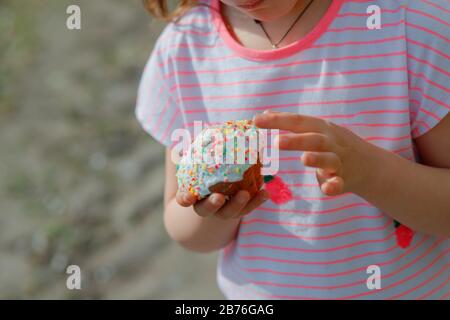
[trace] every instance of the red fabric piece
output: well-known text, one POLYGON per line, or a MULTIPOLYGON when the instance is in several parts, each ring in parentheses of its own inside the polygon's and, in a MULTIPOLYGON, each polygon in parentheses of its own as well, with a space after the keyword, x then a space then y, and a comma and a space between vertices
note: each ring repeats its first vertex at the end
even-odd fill
POLYGON ((396 228, 396 233, 397 241, 398 245, 402 248, 408 248, 411 243, 413 236, 413 231, 409 228, 407 226, 401 225, 396 228))
POLYGON ((273 179, 265 184, 265 189, 269 194, 270 198, 274 203, 279 204, 283 204, 293 199, 292 193, 291 191, 286 185, 280 177, 274 175, 273 179))

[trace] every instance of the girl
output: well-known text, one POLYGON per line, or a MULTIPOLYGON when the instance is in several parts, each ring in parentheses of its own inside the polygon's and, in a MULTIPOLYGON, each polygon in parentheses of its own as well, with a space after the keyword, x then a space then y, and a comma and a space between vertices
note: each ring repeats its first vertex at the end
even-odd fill
POLYGON ((227 298, 236 299, 449 299, 450 293, 450 114, 450 2, 443 0, 240 0, 182 1, 174 13, 169 13, 164 0, 146 0, 147 7, 152 13, 172 21, 160 37, 145 69, 140 87, 136 113, 144 129, 167 147, 165 199, 165 225, 171 237, 188 249, 204 252, 221 249, 217 282, 227 298), (283 130, 277 142, 280 149, 280 175, 294 192, 294 201, 278 206, 266 200, 266 193, 262 191, 252 199, 243 190, 227 202, 220 193, 198 202, 192 195, 177 190, 174 164, 170 161, 171 133, 176 127, 192 130, 194 121, 217 123, 230 119, 253 119, 258 127, 283 130), (397 245, 395 220, 414 231, 412 242, 406 249, 397 245))

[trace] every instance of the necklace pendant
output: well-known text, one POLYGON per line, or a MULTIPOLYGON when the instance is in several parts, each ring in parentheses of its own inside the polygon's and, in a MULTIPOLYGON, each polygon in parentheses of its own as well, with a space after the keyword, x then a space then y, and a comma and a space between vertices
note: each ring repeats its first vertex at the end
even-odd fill
POLYGON ((272 49, 278 49, 278 46, 276 44, 272 44, 272 49))

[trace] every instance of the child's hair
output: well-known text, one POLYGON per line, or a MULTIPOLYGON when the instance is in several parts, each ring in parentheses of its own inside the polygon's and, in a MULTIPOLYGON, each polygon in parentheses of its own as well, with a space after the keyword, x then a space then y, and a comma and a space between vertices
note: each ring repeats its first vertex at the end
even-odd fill
POLYGON ((170 22, 178 20, 183 14, 193 7, 199 4, 197 0, 180 0, 174 10, 169 10, 168 0, 143 0, 145 6, 150 13, 154 16, 158 18, 164 19, 166 21, 170 22))

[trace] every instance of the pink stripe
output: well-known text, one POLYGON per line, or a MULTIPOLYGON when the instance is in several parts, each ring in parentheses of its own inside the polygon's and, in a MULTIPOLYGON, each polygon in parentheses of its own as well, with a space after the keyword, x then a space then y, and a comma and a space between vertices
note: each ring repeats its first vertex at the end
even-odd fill
POLYGON ((417 300, 422 300, 428 297, 436 292, 446 286, 447 282, 448 284, 450 280, 450 277, 448 277, 446 281, 442 283, 437 287, 425 294, 417 298, 417 300))
POLYGON ((450 88, 448 88, 437 83, 429 79, 423 74, 419 74, 412 71, 408 71, 408 74, 415 77, 422 79, 429 84, 433 86, 449 93, 450 93, 450 88))
POLYGON ((444 265, 444 266, 439 272, 435 274, 431 277, 425 281, 424 281, 418 285, 400 294, 399 294, 386 299, 389 300, 391 300, 400 298, 409 293, 414 292, 414 291, 430 282, 436 278, 445 271, 446 271, 449 266, 450 268, 450 263, 448 263, 444 265))
MULTIPOLYGON (((399 52, 387 53, 379 54, 356 56, 348 56, 332 58, 327 58, 308 60, 303 60, 286 63, 277 64, 269 65, 258 65, 243 67, 239 67, 219 70, 217 69, 193 70, 189 71, 175 71, 164 75, 164 78, 167 79, 176 75, 183 76, 195 74, 220 74, 236 72, 240 72, 254 70, 259 70, 279 68, 285 68, 300 65, 305 65, 328 62, 332 62, 348 60, 365 59, 372 59, 384 57, 397 56, 402 56, 406 54, 406 51, 401 51, 399 52)), ((359 42, 345 42, 347 43, 335 44, 329 44, 329 46, 336 46, 350 44, 359 42)), ((361 42, 362 44, 373 43, 368 41, 366 42, 361 42)), ((390 39, 398 39, 399 37, 389 38, 390 39)), ((407 39, 402 35, 403 40, 407 39)), ((325 46, 324 44, 319 46, 325 46)), ((376 41, 381 41, 379 40, 373 40, 376 41)))
MULTIPOLYGON (((369 29, 366 27, 342 27, 344 28, 340 28, 328 29, 327 32, 338 32, 357 31, 366 31, 369 29)), ((388 27, 395 27, 405 23, 405 20, 400 20, 400 21, 392 23, 387 23, 382 25, 383 28, 388 27)))
POLYGON ((450 39, 432 30, 425 27, 407 22, 405 24, 410 27, 421 30, 425 32, 433 35, 447 42, 450 42, 450 39))
POLYGON ((283 90, 267 92, 254 93, 250 94, 229 95, 215 96, 192 96, 182 97, 178 98, 177 102, 184 101, 182 102, 200 100, 204 101, 213 100, 231 99, 238 98, 263 97, 277 95, 294 93, 309 92, 316 92, 336 90, 353 89, 366 88, 388 86, 403 86, 408 85, 408 82, 379 82, 381 83, 358 84, 354 85, 338 86, 318 87, 297 89, 287 90, 283 90))
POLYGON ((431 129, 430 125, 429 125, 424 121, 416 121, 415 123, 416 125, 423 126, 427 131, 427 129, 431 129))
POLYGON ((211 19, 209 18, 193 18, 189 19, 189 20, 184 17, 179 21, 174 23, 175 26, 184 26, 201 25, 205 25, 211 22, 211 19), (188 21, 185 21, 186 20, 188 21))
POLYGON ((256 248, 276 250, 285 251, 316 253, 337 251, 358 246, 368 244, 377 243, 381 243, 386 242, 395 236, 395 233, 391 233, 391 234, 382 239, 366 240, 355 242, 348 244, 340 246, 323 249, 310 249, 291 247, 285 247, 281 246, 269 245, 261 243, 243 244, 239 244, 238 247, 243 248, 256 248))
MULTIPOLYGON (((350 17, 368 17, 369 15, 369 13, 353 13, 349 12, 351 13, 347 13, 339 14, 338 16, 339 18, 350 17)), ((406 6, 400 6, 395 9, 382 9, 381 13, 398 13, 400 10, 405 9, 406 9, 406 6)), ((361 2, 359 1, 347 1, 350 2, 361 2)))
POLYGON ((245 232, 239 231, 239 237, 250 237, 257 236, 279 238, 301 239, 304 240, 325 240, 332 239, 358 233, 364 232, 383 231, 387 229, 392 226, 392 221, 388 220, 383 226, 370 228, 359 228, 338 233, 324 236, 303 236, 298 234, 274 233, 267 232, 261 231, 249 231, 245 232))
POLYGON ((317 106, 331 105, 348 104, 377 101, 388 100, 406 100, 410 97, 406 96, 378 96, 374 97, 362 98, 350 100, 319 101, 314 101, 299 103, 280 104, 255 107, 248 107, 226 108, 208 108, 208 110, 204 109, 198 109, 182 110, 182 113, 187 114, 200 113, 204 113, 221 112, 219 113, 228 112, 243 111, 264 110, 286 108, 294 107, 317 106))
MULTIPOLYGON (((231 82, 224 82, 220 83, 216 82, 210 83, 198 83, 198 82, 187 84, 177 84, 171 87, 170 90, 171 92, 176 90, 179 88, 207 87, 240 86, 246 84, 256 84, 278 82, 283 81, 300 79, 305 78, 317 78, 329 76, 338 76, 347 75, 362 74, 383 72, 402 71, 407 71, 407 67, 402 67, 398 68, 382 68, 366 69, 346 71, 311 74, 300 75, 296 76, 287 76, 274 78, 251 80, 243 80, 231 82)), ((215 70, 214 73, 218 73, 215 70)))
MULTIPOLYGON (((419 106, 419 111, 420 111, 427 114, 427 115, 431 116, 437 120, 440 121, 441 119, 439 116, 430 111, 425 109, 421 106, 421 102, 420 102, 416 99, 410 99, 410 103, 416 105, 418 108, 419 106)), ((416 113, 416 117, 417 119, 417 115, 416 113)))
MULTIPOLYGON (((235 111, 256 110, 263 110, 281 108, 285 107, 304 106, 311 104, 320 105, 324 105, 341 103, 346 104, 363 102, 381 100, 403 100, 408 98, 405 96, 389 96, 385 97, 375 97, 350 100, 333 101, 315 102, 296 104, 276 105, 270 106, 242 108, 224 109, 214 109, 206 110, 202 109, 188 110, 183 110, 177 109, 170 122, 163 135, 163 139, 165 139, 175 120, 179 113, 194 113, 217 112, 235 111)), ((409 139, 411 138, 408 134, 407 136, 396 137, 371 136, 364 138, 369 141, 376 140, 388 140, 393 141, 398 140, 409 139)))
POLYGON ((168 108, 171 104, 173 102, 172 97, 171 95, 170 95, 167 100, 159 115, 157 120, 153 125, 152 131, 157 132, 159 131, 160 126, 162 123, 162 119, 164 115, 165 115, 168 108))
POLYGON ((443 102, 439 100, 432 97, 433 96, 428 95, 424 92, 422 88, 418 87, 411 87, 410 90, 413 91, 417 91, 421 93, 422 97, 427 98, 425 99, 430 100, 437 104, 438 104, 450 110, 450 106, 443 102))
POLYGON ((166 51, 168 51, 174 49, 185 48, 190 49, 190 48, 211 49, 224 47, 224 45, 220 43, 216 43, 211 45, 207 44, 198 43, 194 43, 188 42, 190 43, 177 43, 166 46, 162 48, 159 48, 157 52, 155 53, 159 56, 160 56, 166 51))
POLYGON ((319 187, 319 184, 314 184, 302 183, 298 183, 296 184, 288 184, 289 187, 319 187))
POLYGON ((191 29, 181 29, 177 30, 176 28, 173 28, 172 31, 165 33, 162 37, 161 41, 167 41, 167 40, 179 35, 189 35, 203 37, 209 36, 215 34, 215 31, 211 30, 207 31, 202 31, 191 29))
POLYGON ((420 111, 430 116, 439 121, 441 120, 441 117, 438 116, 434 113, 430 111, 423 108, 420 108, 420 111))
MULTIPOLYGON (((386 53, 378 54, 366 55, 354 56, 332 57, 325 58, 321 59, 305 60, 295 61, 287 63, 278 64, 270 65, 271 69, 276 68, 290 67, 298 65, 319 63, 328 62, 333 62, 349 60, 366 59, 371 59, 387 57, 400 56, 406 55, 407 51, 401 51, 399 52, 386 53)), ((179 56, 170 57, 170 60, 179 61, 183 62, 184 61, 221 61, 231 59, 239 57, 235 55, 227 55, 220 57, 201 57, 179 56)), ((262 65, 258 66, 247 67, 251 70, 266 69, 270 67, 262 65)), ((232 71, 242 71, 242 68, 236 68, 232 71)), ((162 66, 168 63, 164 62, 159 64, 162 66)))
POLYGON ((422 43, 418 41, 413 40, 408 38, 407 41, 411 43, 434 52, 440 55, 448 60, 450 60, 450 55, 448 55, 441 51, 433 47, 422 43))
POLYGON ((431 1, 426 0, 422 0, 422 2, 429 4, 429 5, 434 7, 440 10, 450 13, 450 10, 436 4, 431 2, 431 1))
MULTIPOLYGON (((369 256, 382 254, 386 254, 398 248, 396 244, 386 249, 381 251, 376 251, 368 252, 361 254, 337 260, 331 261, 313 261, 291 260, 273 258, 269 257, 259 256, 239 256, 240 260, 247 260, 251 261, 256 260, 263 261, 267 261, 275 263, 288 264, 320 265, 331 265, 335 264, 346 263, 350 261, 355 260, 369 256)), ((252 272, 269 273, 281 275, 299 276, 310 277, 321 277, 325 278, 330 277, 341 276, 346 275, 366 269, 366 267, 358 268, 337 273, 317 274, 308 274, 310 275, 294 272, 282 272, 271 269, 252 269, 252 272)))
MULTIPOLYGON (((426 14, 421 11, 409 8, 410 7, 402 5, 394 9, 383 9, 382 12, 391 13, 397 13, 401 10, 404 9, 408 11, 409 11, 423 15, 426 14)), ((346 14, 338 15, 340 17, 348 15, 363 16, 369 16, 369 13, 344 13, 346 14)), ((353 0, 346 0, 346 2, 366 3, 370 2, 371 1, 367 1, 361 0, 363 1, 353 0)), ((434 16, 430 15, 428 15, 432 18, 436 18, 434 16)), ((439 7, 445 10, 447 10, 441 7, 439 7)), ((427 1, 423 0, 421 1, 425 1, 426 2, 427 1)))
MULTIPOLYGON (((172 61, 183 62, 202 61, 220 61, 237 58, 237 56, 235 55, 225 55, 227 56, 215 57, 203 57, 177 56, 171 57, 168 59, 172 61)), ((163 63, 159 63, 160 67, 164 66, 168 62, 161 62, 163 63)))
POLYGON ((439 300, 443 300, 447 299, 450 295, 450 291, 448 292, 439 298, 439 300))
POLYGON ((417 14, 420 15, 424 16, 441 23, 448 27, 450 27, 450 23, 446 22, 446 21, 432 15, 428 13, 423 12, 415 9, 410 8, 406 8, 406 10, 417 14))
MULTIPOLYGON (((260 285, 267 285, 281 287, 298 288, 311 289, 326 290, 330 290, 349 287, 365 283, 367 279, 347 284, 338 285, 332 286, 310 286, 290 284, 283 283, 279 283, 267 281, 254 281, 242 275, 240 271, 238 271, 241 277, 245 278, 247 282, 260 285)), ((395 287, 402 283, 406 281, 407 278, 412 278, 410 276, 388 286, 378 290, 370 292, 366 292, 355 295, 350 297, 357 297, 367 295, 371 295, 389 288, 395 287)), ((441 255, 430 264, 425 269, 429 268, 440 259, 445 255, 441 255)), ((384 277, 389 277, 400 271, 406 267, 404 266, 389 275, 385 275, 384 277)), ((438 274, 442 273, 450 264, 449 262, 438 274)), ((336 298, 339 299, 345 299, 350 298, 346 297, 344 298, 336 298)), ((289 297, 288 295, 283 297, 289 297)), ((418 261, 417 257, 415 260, 418 261)), ((426 270, 421 269, 425 272, 426 270)), ((291 296, 290 298, 295 298, 291 296)))
POLYGON ((377 44, 394 41, 402 40, 406 40, 406 36, 396 36, 398 37, 394 37, 381 39, 366 41, 351 41, 339 43, 333 43, 319 44, 311 46, 311 48, 319 48, 332 47, 336 47, 354 45, 370 45, 377 44))
MULTIPOLYGON (((296 288, 310 289, 325 290, 331 290, 350 287, 366 283, 367 279, 365 278, 362 280, 344 284, 331 286, 312 286, 292 284, 274 282, 270 281, 255 281, 251 279, 247 278, 250 283, 261 285, 265 285, 281 287, 296 288)), ((425 253, 420 256, 416 257, 415 259, 391 273, 383 276, 383 278, 387 278, 391 277, 396 274, 409 267, 430 253, 433 247, 430 247, 425 253)), ((428 269, 444 256, 446 253, 450 252, 450 249, 445 252, 439 256, 430 263, 425 269, 428 269)), ((380 291, 397 286, 397 285, 406 281, 404 278, 396 283, 391 284, 387 287, 378 290, 376 291, 380 291)), ((450 264, 449 262, 442 270, 438 275, 444 271, 450 264)), ((368 293, 366 292, 360 295, 367 295, 368 293)), ((395 296, 391 298, 395 298, 395 296)))
POLYGON ((172 117, 166 129, 163 134, 161 139, 164 140, 166 139, 175 121, 180 113, 180 109, 177 108, 176 111, 172 117))
MULTIPOLYGON (((255 260, 266 261, 285 264, 294 264, 317 265, 331 265, 335 264, 346 263, 350 261, 360 259, 369 256, 377 255, 386 254, 396 249, 399 250, 398 244, 394 244, 394 245, 390 247, 380 251, 371 251, 337 260, 321 261, 315 262, 299 260, 295 260, 279 259, 270 257, 260 256, 238 256, 242 260, 255 260)), ((392 259, 377 264, 383 266, 389 265, 401 260, 407 255, 408 255, 415 251, 425 243, 429 236, 425 236, 416 244, 405 251, 401 251, 401 253, 392 259)), ((361 271, 367 268, 356 268, 333 274, 334 273, 326 274, 315 274, 315 276, 320 277, 332 277, 335 275, 341 276, 361 271)))
POLYGON ((409 151, 412 150, 412 145, 409 145, 405 147, 398 149, 392 151, 395 153, 400 153, 405 151, 409 151))
POLYGON ((364 139, 368 141, 379 140, 395 141, 402 140, 406 140, 406 139, 410 140, 411 138, 411 136, 409 135, 404 135, 406 136, 395 137, 391 137, 377 136, 373 136, 365 137, 364 139))
POLYGON ((403 123, 356 123, 340 124, 341 126, 348 127, 392 127, 409 127, 410 125, 410 121, 403 123))
POLYGON ((286 213, 308 214, 329 214, 344 210, 355 207, 365 207, 374 208, 374 206, 368 203, 355 203, 340 207, 331 209, 321 210, 311 210, 289 209, 270 208, 266 207, 259 207, 258 210, 265 211, 273 212, 286 213))
POLYGON ((385 109, 387 110, 375 110, 363 111, 347 115, 343 114, 325 115, 321 115, 317 117, 324 118, 351 118, 362 115, 378 114, 389 113, 397 114, 408 113, 408 110, 407 110, 385 109))
MULTIPOLYGON (((328 115, 330 114, 322 115, 317 115, 315 116, 323 119, 338 118, 352 118, 364 115, 381 114, 387 113, 398 114, 414 114, 417 112, 406 110, 387 109, 385 110, 373 110, 357 112, 352 114, 334 114, 328 115)), ((207 126, 219 124, 221 122, 205 122, 204 125, 207 126)), ((185 127, 192 127, 194 126, 194 122, 190 122, 186 123, 185 127)), ((291 158, 288 160, 295 160, 299 158, 297 158, 291 158)))
POLYGON ((348 192, 347 193, 343 193, 335 196, 315 197, 309 197, 293 196, 294 200, 303 201, 331 201, 342 198, 345 198, 349 196, 353 196, 355 194, 348 192))
POLYGON ((447 71, 439 67, 434 65, 426 60, 422 59, 420 59, 410 54, 408 54, 407 57, 412 60, 414 60, 423 64, 427 65, 433 69, 436 70, 441 73, 445 75, 450 77, 450 72, 447 71))
MULTIPOLYGON (((251 287, 246 285, 245 290, 247 291, 251 291, 255 295, 260 297, 264 297, 267 299, 292 299, 313 300, 322 300, 325 298, 321 297, 299 296, 277 295, 272 295, 261 292, 255 290, 251 287)), ((230 268, 235 274, 239 281, 246 283, 249 282, 248 279, 244 278, 241 274, 241 273, 236 270, 233 269, 235 268, 230 268)), ((450 292, 445 293, 440 299, 447 299, 450 294, 450 292)), ((370 295, 375 294, 378 292, 376 291, 372 291, 365 294, 366 295, 370 295)), ((335 298, 338 299, 343 299, 341 298, 335 298)))
MULTIPOLYGON (((406 55, 407 51, 400 51, 398 52, 386 53, 366 55, 346 56, 338 57, 331 57, 319 59, 305 60, 296 61, 285 63, 274 64, 269 66, 263 65, 251 66, 243 68, 238 68, 226 69, 222 72, 238 72, 248 70, 258 70, 265 69, 282 68, 295 66, 300 65, 305 65, 318 63, 331 62, 335 62, 349 60, 371 59, 397 56, 401 56, 406 55)), ((226 58, 230 58, 237 57, 234 55, 231 55, 223 57, 200 57, 197 59, 202 60, 217 59, 221 60, 226 58)), ((175 60, 192 60, 197 58, 185 57, 178 57, 176 56, 172 58, 175 60)), ((203 70, 202 73, 216 73, 218 70, 203 70)), ((183 72, 189 72, 188 70, 183 72)))
MULTIPOLYGON (((270 273, 278 275, 285 275, 297 277, 314 278, 325 278, 341 276, 347 275, 349 274, 366 270, 367 266, 362 267, 337 273, 323 274, 310 274, 295 272, 281 272, 276 270, 270 269, 256 269, 246 268, 238 263, 239 268, 251 273, 255 272, 266 273, 270 273)), ((308 290, 309 289, 317 289, 321 290, 345 288, 365 283, 367 279, 363 280, 357 281, 351 283, 334 286, 309 286, 308 290)), ((400 272, 430 253, 433 248, 434 247, 430 247, 425 253, 418 257, 417 257, 408 264, 401 267, 395 271, 383 276, 383 278, 388 278, 400 272)), ((391 264, 401 259, 414 250, 411 248, 406 252, 395 258, 390 261, 386 261, 377 265, 383 265, 383 266, 391 264)), ((272 284, 283 286, 287 285, 285 284, 272 282, 272 284)), ((413 248, 416 249, 417 245, 413 248)))
MULTIPOLYGON (((403 283, 416 277, 426 271, 430 268, 440 259, 450 251, 450 249, 445 251, 441 254, 428 265, 417 272, 409 276, 404 278, 401 280, 391 284, 391 285, 382 288, 377 290, 377 292, 384 291, 391 288, 395 287, 403 283)), ((356 298, 373 294, 373 292, 364 292, 362 293, 343 297, 340 299, 352 299, 356 298)), ((445 268, 450 267, 450 263, 446 263, 445 268)))
POLYGON ((313 227, 326 227, 333 226, 345 223, 356 220, 373 220, 380 219, 386 216, 382 213, 376 215, 364 215, 354 216, 347 218, 327 223, 315 223, 311 224, 291 222, 277 220, 263 219, 255 218, 247 220, 242 220, 241 225, 261 224, 278 225, 284 226, 313 227))
MULTIPOLYGON (((153 77, 152 80, 149 90, 153 90, 153 87, 156 83, 156 79, 161 85, 159 91, 158 98, 161 97, 163 92, 165 91, 167 92, 164 81, 160 81, 162 80, 162 76, 159 69, 156 68, 156 72, 157 76, 153 77)), ((166 102, 158 118, 150 127, 150 131, 155 132, 159 131, 159 125, 166 110, 170 104, 172 97, 170 94, 169 97, 166 102)))
MULTIPOLYGON (((430 18, 443 24, 450 27, 450 23, 447 22, 439 18, 427 13, 414 9, 402 5, 395 9, 384 9, 383 8, 382 13, 398 13, 400 10, 404 9, 407 11, 411 12, 430 18)), ((339 18, 351 16, 364 17, 366 17, 370 15, 367 13, 346 13, 342 14, 337 15, 339 18)), ((441 9, 446 10, 448 10, 441 7, 440 6, 441 9)))

